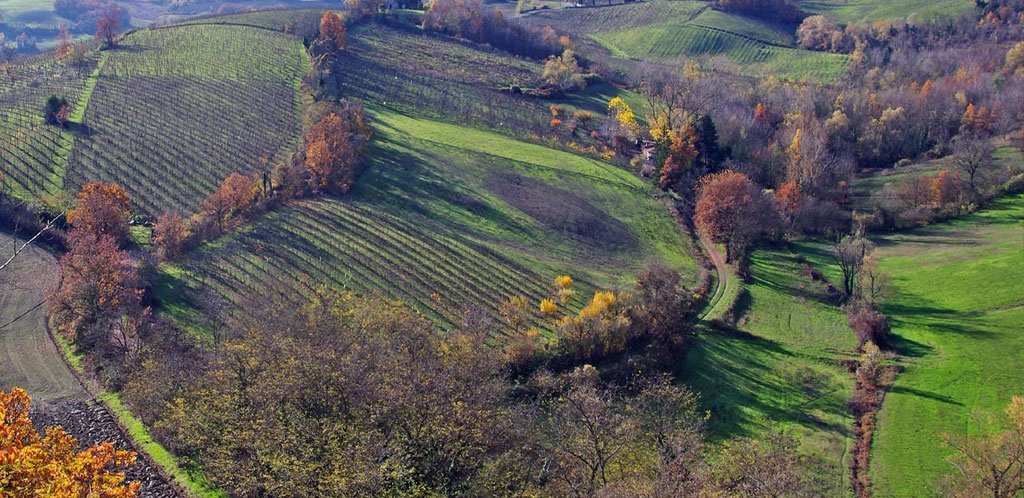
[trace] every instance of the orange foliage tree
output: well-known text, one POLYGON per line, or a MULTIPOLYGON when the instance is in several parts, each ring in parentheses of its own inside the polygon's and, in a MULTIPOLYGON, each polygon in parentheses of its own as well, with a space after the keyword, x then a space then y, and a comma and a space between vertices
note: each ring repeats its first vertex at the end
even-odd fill
POLYGON ((958 180, 955 174, 948 170, 942 170, 935 178, 932 182, 931 191, 932 197, 932 201, 938 208, 958 201, 959 195, 958 180))
POLYGON ((728 259, 733 260, 741 259, 749 247, 760 238, 777 234, 781 224, 772 202, 747 176, 741 173, 727 170, 720 173, 708 175, 701 179, 699 195, 695 210, 694 221, 697 227, 708 234, 715 242, 721 242, 726 244, 728 259))
MULTIPOLYGON (((668 157, 663 165, 659 179, 659 186, 666 189, 674 187, 679 182, 685 179, 699 153, 696 145, 700 138, 692 124, 687 123, 678 132, 673 134, 668 157)), ((688 188, 682 190, 688 191, 688 188)))
POLYGON ((987 134, 992 133, 994 121, 994 112, 985 106, 976 106, 972 103, 967 106, 962 118, 962 128, 965 132, 969 132, 977 134, 987 134))
POLYGON ((788 216, 793 216, 796 212, 804 196, 798 184, 794 181, 790 181, 782 184, 777 190, 775 194, 777 203, 781 211, 788 216))
POLYGON ((326 11, 322 17, 320 23, 319 32, 321 37, 333 43, 335 50, 342 50, 346 47, 347 41, 347 31, 340 17, 332 11, 326 11))
POLYGON ((9 393, 0 391, 0 490, 5 497, 64 497, 127 498, 138 496, 139 482, 125 483, 125 473, 111 470, 133 464, 136 457, 134 453, 115 449, 112 443, 105 442, 76 453, 77 441, 59 426, 47 429, 43 437, 34 428, 29 417, 30 398, 23 389, 13 388, 9 393))
POLYGON ((96 236, 109 236, 119 244, 127 238, 127 223, 129 215, 130 199, 122 187, 113 183, 106 184, 95 180, 83 186, 76 198, 76 207, 67 214, 67 220, 75 229, 96 236))
POLYGON ((364 119, 361 106, 346 102, 338 112, 331 112, 317 122, 306 136, 305 145, 306 156, 305 163, 312 175, 311 186, 313 192, 318 194, 324 191, 336 191, 344 194, 349 190, 356 176, 356 168, 372 134, 372 130, 364 119))
POLYGON ((114 7, 105 11, 101 17, 97 21, 97 27, 95 35, 95 40, 102 40, 107 48, 112 48, 115 44, 115 37, 122 26, 119 19, 120 7, 114 7))
POLYGON ((225 231, 225 223, 231 215, 245 212, 250 206, 254 196, 252 182, 250 178, 237 173, 232 173, 224 180, 219 188, 201 203, 201 209, 215 219, 221 232, 225 231))
POLYGON ((153 230, 152 242, 156 246, 158 257, 162 260, 173 260, 179 255, 185 243, 188 236, 188 226, 180 215, 176 213, 165 213, 158 218, 153 230))
POLYGON ((60 260, 62 276, 60 287, 49 296, 49 308, 58 330, 67 337, 87 347, 102 341, 103 331, 111 331, 114 323, 124 315, 136 312, 141 301, 142 291, 139 287, 139 279, 127 252, 121 250, 110 236, 96 236, 88 233, 76 232, 72 235, 71 248, 60 260))

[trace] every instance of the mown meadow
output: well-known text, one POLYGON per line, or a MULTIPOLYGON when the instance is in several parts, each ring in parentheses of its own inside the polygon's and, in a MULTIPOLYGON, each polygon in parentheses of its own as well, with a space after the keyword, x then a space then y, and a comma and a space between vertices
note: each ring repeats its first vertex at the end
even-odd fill
POLYGON ((723 439, 740 435, 757 435, 780 429, 789 430, 800 436, 803 451, 820 459, 817 470, 823 481, 837 490, 849 488, 849 469, 853 446, 853 415, 846 403, 853 391, 853 381, 842 362, 855 357, 856 339, 843 314, 827 292, 827 284, 822 279, 811 279, 810 271, 829 279, 834 277, 832 261, 821 245, 815 242, 803 241, 755 251, 750 259, 750 276, 743 284, 724 322, 702 326, 699 339, 687 357, 683 379, 702 395, 705 408, 711 411, 710 427, 713 437, 723 439))
POLYGON ((918 496, 923 492, 937 493, 940 489, 939 479, 953 469, 944 459, 952 453, 941 440, 942 433, 982 433, 998 428, 985 419, 999 415, 1012 395, 1020 395, 1024 379, 1024 336, 1019 325, 1024 322, 1024 197, 1020 194, 993 202, 987 209, 958 220, 882 237, 877 240, 882 257, 882 268, 893 277, 893 294, 883 310, 893 319, 894 345, 903 369, 885 399, 873 450, 872 473, 877 496, 918 496))

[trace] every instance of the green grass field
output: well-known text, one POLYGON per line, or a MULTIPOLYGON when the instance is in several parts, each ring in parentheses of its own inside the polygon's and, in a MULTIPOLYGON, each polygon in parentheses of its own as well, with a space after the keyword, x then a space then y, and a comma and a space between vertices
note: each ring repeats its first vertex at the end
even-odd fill
POLYGON ((688 58, 723 58, 730 63, 735 71, 754 76, 773 75, 789 79, 833 80, 844 74, 849 64, 849 58, 844 55, 813 52, 795 48, 793 26, 782 26, 754 19, 713 10, 705 2, 653 0, 644 2, 597 7, 562 9, 527 16, 525 20, 538 26, 550 25, 562 31, 594 40, 614 57, 674 64, 688 58))
POLYGON ((402 115, 383 107, 372 112, 376 132, 369 169, 348 198, 307 201, 271 214, 250 227, 197 253, 179 277, 190 287, 208 286, 238 304, 250 294, 276 285, 306 293, 313 291, 308 282, 323 282, 334 288, 379 292, 404 301, 445 325, 457 322, 462 311, 475 304, 493 313, 502 300, 520 293, 538 301, 546 294, 554 276, 565 273, 575 276, 584 295, 599 287, 629 286, 632 275, 650 258, 660 259, 693 277, 695 269, 687 240, 666 209, 651 196, 651 188, 631 174, 609 164, 476 129, 402 115))
POLYGON ((751 279, 743 285, 735 311, 739 318, 734 332, 704 326, 697 342, 687 357, 683 381, 702 394, 705 407, 711 411, 710 428, 714 440, 738 436, 755 436, 776 428, 791 430, 800 437, 802 451, 823 459, 822 478, 837 496, 844 496, 849 488, 849 465, 853 443, 853 417, 845 403, 852 393, 852 379, 838 361, 852 357, 848 352, 857 346, 855 337, 839 307, 826 301, 825 284, 813 281, 802 273, 803 260, 830 278, 830 262, 819 245, 801 242, 775 249, 758 250, 751 257, 751 279))
POLYGON ((919 496, 938 493, 937 480, 952 469, 943 459, 951 453, 941 444, 940 433, 977 433, 982 430, 974 416, 1000 413, 1012 395, 1024 395, 1024 265, 1024 194, 995 201, 988 208, 963 219, 884 237, 877 241, 883 256, 882 269, 891 274, 895 292, 883 311, 892 318, 896 346, 904 368, 885 400, 872 453, 872 476, 876 496, 919 496))
MULTIPOLYGON (((52 254, 37 246, 30 246, 18 256, 10 266, 0 272, 0 341, 0 390, 8 391, 13 387, 21 387, 36 401, 48 402, 71 398, 85 399, 86 395, 63 361, 46 328, 45 317, 45 295, 59 280, 59 272, 56 260, 52 254)), ((14 243, 21 244, 22 240, 0 232, 0 262, 5 261, 13 253, 14 243)))
POLYGON ((892 1, 870 0, 800 0, 799 3, 804 10, 816 14, 822 14, 842 23, 858 23, 864 21, 871 22, 883 20, 892 20, 905 19, 912 15, 920 22, 942 17, 951 17, 969 10, 974 6, 974 2, 970 0, 906 0, 892 1))
MULTIPOLYGON (((891 185, 895 188, 910 178, 916 178, 925 175, 934 176, 943 170, 955 171, 955 165, 953 156, 948 156, 941 158, 917 162, 904 167, 879 170, 858 177, 854 183, 853 200, 853 208, 863 212, 869 212, 873 207, 873 196, 879 192, 887 185, 891 185)), ((1024 172, 1024 156, 1019 149, 1011 144, 1011 137, 1005 136, 992 139, 996 148, 993 154, 994 169, 1007 171, 1011 175, 1024 172)))
POLYGON ((299 39, 261 29, 239 26, 187 26, 138 31, 125 37, 121 47, 109 51, 90 98, 70 156, 67 172, 69 188, 91 180, 114 181, 124 185, 140 213, 157 215, 168 209, 188 214, 232 172, 250 173, 264 167, 280 155, 290 153, 300 136, 300 112, 299 79, 309 64, 299 39))

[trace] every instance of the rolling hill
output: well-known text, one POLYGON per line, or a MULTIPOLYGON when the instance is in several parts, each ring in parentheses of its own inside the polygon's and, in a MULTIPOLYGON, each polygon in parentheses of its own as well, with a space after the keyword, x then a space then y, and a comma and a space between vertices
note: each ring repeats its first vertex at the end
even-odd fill
POLYGON ((155 216, 168 209, 188 213, 231 172, 249 173, 278 158, 278 153, 291 153, 300 136, 300 81, 309 61, 298 39, 270 30, 246 26, 185 26, 136 31, 126 34, 116 50, 94 51, 86 63, 78 66, 61 64, 48 55, 17 62, 13 82, 5 82, 3 92, 14 104, 0 112, 6 129, 3 147, 9 151, 0 161, 16 193, 30 197, 63 189, 73 191, 90 180, 116 181, 125 187, 140 213, 155 216), (72 120, 66 130, 42 123, 41 105, 49 94, 68 97, 72 120))
POLYGON ((562 31, 592 40, 615 57, 671 64, 677 64, 689 57, 697 59, 723 57, 736 71, 750 75, 774 75, 782 78, 799 79, 831 80, 843 75, 850 60, 846 55, 807 51, 797 48, 794 43, 795 26, 779 25, 750 18, 712 10, 707 2, 653 0, 648 2, 630 3, 596 7, 570 8, 538 12, 522 17, 525 21, 539 26, 550 25, 562 31))

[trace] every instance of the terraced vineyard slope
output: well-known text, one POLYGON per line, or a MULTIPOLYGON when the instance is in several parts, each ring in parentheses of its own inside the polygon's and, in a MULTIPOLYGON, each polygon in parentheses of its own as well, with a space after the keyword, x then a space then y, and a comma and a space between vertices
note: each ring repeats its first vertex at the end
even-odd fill
MULTIPOLYGON (((464 310, 478 307, 494 317, 501 301, 517 294, 538 300, 546 295, 556 274, 573 274, 584 297, 597 286, 627 285, 632 274, 650 258, 659 258, 694 275, 689 245, 667 210, 651 197, 650 188, 634 176, 609 164, 471 128, 406 116, 382 107, 372 112, 377 130, 370 167, 349 198, 306 201, 267 216, 251 227, 201 251, 176 274, 182 284, 197 291, 207 286, 233 306, 245 304, 250 297, 293 289, 308 297, 322 281, 332 288, 381 293, 404 301, 442 323, 456 323, 464 310)), ((194 293, 196 305, 208 299, 194 293)))
POLYGON ((615 57, 677 64, 688 58, 709 58, 720 57, 732 64, 736 71, 751 75, 774 75, 782 78, 828 80, 842 76, 849 64, 849 58, 844 55, 799 50, 794 43, 795 26, 778 25, 710 9, 708 2, 653 0, 648 2, 622 4, 602 7, 567 8, 525 16, 526 21, 538 25, 550 25, 563 31, 592 39, 615 57))
POLYGON ((231 172, 249 173, 265 166, 281 153, 290 153, 300 134, 298 85, 309 61, 298 38, 265 29, 241 26, 183 26, 139 31, 126 35, 120 47, 107 53, 70 158, 67 176, 71 187, 92 180, 114 181, 123 184, 141 212, 155 216, 165 210, 190 211, 231 172))
POLYGON ((88 98, 87 81, 96 66, 98 57, 94 55, 80 64, 69 65, 56 61, 51 53, 14 61, 10 66, 9 73, 0 79, 0 172, 4 185, 20 197, 34 198, 63 188, 65 170, 77 127, 73 126, 68 130, 44 123, 43 105, 51 94, 66 97, 73 113, 82 111, 88 98))

